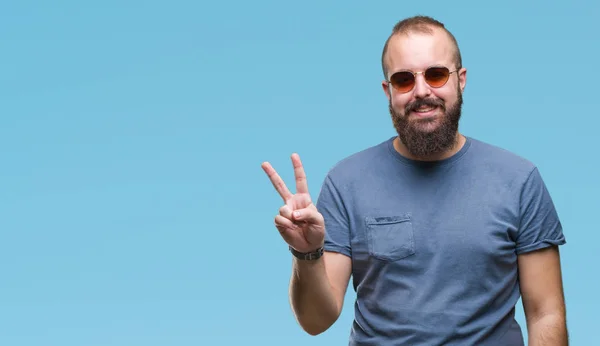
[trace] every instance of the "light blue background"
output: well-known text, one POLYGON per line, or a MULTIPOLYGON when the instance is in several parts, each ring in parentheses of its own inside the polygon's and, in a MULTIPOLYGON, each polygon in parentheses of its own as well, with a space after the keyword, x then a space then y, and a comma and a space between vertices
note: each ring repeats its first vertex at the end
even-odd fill
MULTIPOLYGON (((207 3, 200 1, 11 1, 0 4, 0 345, 147 345, 345 345, 352 319, 354 293, 350 287, 342 316, 330 330, 314 339, 300 330, 289 309, 287 291, 292 259, 272 223, 281 202, 259 165, 268 159, 293 189, 290 154, 298 151, 305 165, 314 198, 328 169, 341 158, 395 135, 381 88, 380 50, 396 20, 422 12, 442 20, 459 40, 468 74, 462 132, 521 154, 538 165, 554 199, 565 228, 568 244, 562 248, 569 328, 573 345, 591 345, 597 341, 600 282, 599 228, 598 95, 600 75, 599 2, 536 1, 472 2, 339 1, 335 2, 233 1, 207 3)), ((521 305, 518 319, 526 328, 521 305)))

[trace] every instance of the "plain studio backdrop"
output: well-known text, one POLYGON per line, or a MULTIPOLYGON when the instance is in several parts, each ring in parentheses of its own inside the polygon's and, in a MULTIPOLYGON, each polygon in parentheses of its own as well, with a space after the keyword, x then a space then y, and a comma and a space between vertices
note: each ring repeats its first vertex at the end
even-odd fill
MULTIPOLYGON (((330 330, 314 339, 302 331, 291 314, 287 294, 292 257, 272 224, 281 202, 259 165, 268 159, 293 189, 290 154, 297 151, 304 161, 311 193, 316 198, 325 174, 339 159, 395 135, 381 88, 380 51, 394 23, 407 16, 426 13, 442 21, 458 38, 468 76, 461 130, 466 134, 513 151, 538 165, 557 207, 568 241, 562 252, 569 329, 573 345, 590 345, 597 339, 600 280, 596 266, 600 262, 598 222, 598 91, 600 51, 599 2, 513 1, 496 2, 458 1, 401 2, 397 1, 284 2, 280 1, 94 1, 13 1, 0 4, 0 276, 0 344, 13 346, 178 345, 345 345, 352 321, 354 293, 350 285, 342 316, 330 330)), ((519 302, 518 319, 525 331, 525 319, 519 302)))

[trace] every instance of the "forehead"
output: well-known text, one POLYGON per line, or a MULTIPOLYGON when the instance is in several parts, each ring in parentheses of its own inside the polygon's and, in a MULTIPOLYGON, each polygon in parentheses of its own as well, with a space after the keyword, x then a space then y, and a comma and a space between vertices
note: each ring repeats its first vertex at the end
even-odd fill
POLYGON ((394 35, 390 40, 386 59, 390 74, 400 70, 423 70, 430 66, 439 65, 452 68, 454 60, 454 47, 450 38, 443 31, 435 30, 432 34, 415 32, 394 35))

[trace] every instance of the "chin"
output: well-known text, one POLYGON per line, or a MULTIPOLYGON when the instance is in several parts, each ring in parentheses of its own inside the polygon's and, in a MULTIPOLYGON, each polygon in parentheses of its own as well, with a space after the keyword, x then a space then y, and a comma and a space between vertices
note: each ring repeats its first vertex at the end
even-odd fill
POLYGON ((426 122, 422 120, 418 122, 411 124, 411 126, 414 130, 415 132, 419 132, 425 134, 433 133, 439 129, 441 125, 437 122, 430 120, 426 122))

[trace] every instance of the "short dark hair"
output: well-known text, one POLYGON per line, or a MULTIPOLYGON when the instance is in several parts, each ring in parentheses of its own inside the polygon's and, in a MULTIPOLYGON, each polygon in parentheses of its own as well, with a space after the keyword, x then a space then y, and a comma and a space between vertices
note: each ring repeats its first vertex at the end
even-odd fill
POLYGON ((447 29, 443 23, 431 17, 422 15, 417 15, 399 21, 393 28, 392 32, 386 41, 383 50, 381 58, 382 68, 385 78, 387 78, 387 69, 385 63, 385 59, 390 41, 392 37, 398 34, 407 34, 413 32, 429 34, 433 34, 435 28, 443 30, 451 39, 455 47, 455 57, 454 57, 457 69, 462 68, 462 59, 457 40, 451 32, 447 29))

